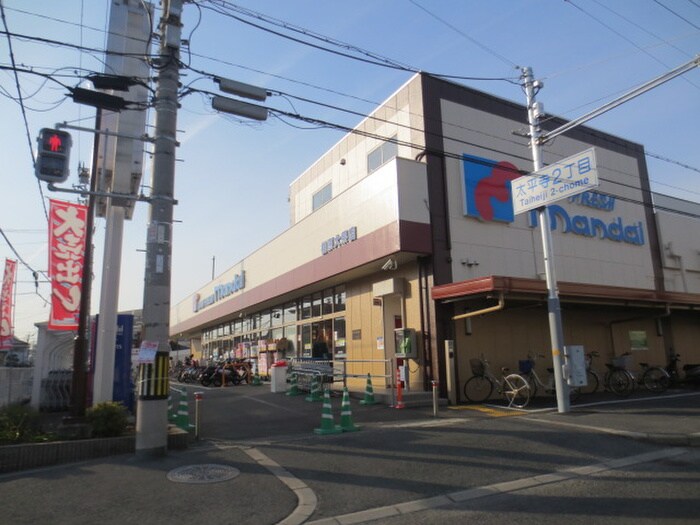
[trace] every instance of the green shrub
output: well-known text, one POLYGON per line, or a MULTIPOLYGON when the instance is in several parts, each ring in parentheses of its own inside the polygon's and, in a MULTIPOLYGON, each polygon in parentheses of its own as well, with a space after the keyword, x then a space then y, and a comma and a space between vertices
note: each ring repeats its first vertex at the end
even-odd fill
POLYGON ((17 404, 12 404, 0 409, 0 444, 14 444, 34 441, 41 432, 39 414, 38 412, 27 405, 17 404))
POLYGON ((125 433, 128 421, 126 408, 121 403, 115 402, 103 402, 95 405, 86 411, 86 416, 87 420, 92 426, 92 433, 93 437, 115 437, 120 436, 125 433))

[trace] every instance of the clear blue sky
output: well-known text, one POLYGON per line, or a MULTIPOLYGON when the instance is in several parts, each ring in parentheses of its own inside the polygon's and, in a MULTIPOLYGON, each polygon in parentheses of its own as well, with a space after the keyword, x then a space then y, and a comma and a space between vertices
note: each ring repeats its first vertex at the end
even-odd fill
MULTIPOLYGON (((700 52, 700 0, 357 0, 352 2, 297 0, 237 0, 234 4, 335 41, 341 41, 417 70, 468 77, 518 78, 517 66, 530 66, 545 86, 538 96, 549 113, 573 119, 624 92, 687 61, 700 52)), ((172 274, 172 302, 178 302, 211 279, 213 256, 217 275, 286 229, 289 224, 287 197, 289 183, 343 136, 341 131, 322 129, 288 118, 252 124, 213 112, 205 95, 192 94, 184 98, 178 120, 180 147, 176 169, 176 208, 172 274)), ((408 80, 412 73, 352 60, 285 39, 207 8, 213 4, 202 0, 184 7, 183 38, 189 40, 190 54, 183 48, 182 59, 196 69, 366 114, 408 80)), ((647 158, 653 190, 700 202, 700 70, 695 70, 589 123, 593 127, 644 145, 648 152, 689 166, 647 158)), ((100 54, 23 39, 16 35, 44 38, 95 49, 104 48, 109 0, 2 0, 16 65, 55 75, 66 85, 78 85, 81 70, 102 71, 100 54)), ((33 173, 26 131, 12 71, 0 70, 0 153, 2 160, 0 226, 24 261, 35 270, 47 269, 47 232, 43 200, 70 197, 40 190, 33 173)), ((95 112, 65 97, 66 89, 39 76, 19 74, 32 146, 40 128, 80 118, 89 127, 95 112)), ((140 203, 132 221, 125 226, 120 301, 121 310, 142 307, 144 255, 136 250, 144 248, 148 206, 140 203)), ((15 332, 22 340, 34 333, 33 322, 48 320, 49 308, 35 292, 29 269, 19 264, 15 332)), ((356 126, 360 116, 276 95, 265 102, 268 106, 343 125, 356 126)), ((464 84, 524 104, 521 87, 502 80, 463 80, 464 84)), ((93 309, 98 305, 105 221, 96 220, 96 256, 93 309)), ((91 135, 75 132, 72 165, 91 162, 91 135)), ((183 71, 182 83, 204 91, 216 91, 216 84, 192 71, 183 71)), ((309 41, 307 36, 234 12, 237 17, 309 41)), ((11 67, 7 36, 0 37, 0 66, 11 67)), ((0 256, 16 258, 5 240, 0 238, 0 256)), ((38 293, 49 298, 49 284, 41 282, 38 293)), ((146 157, 145 185, 150 183, 150 160, 146 157)), ((315 39, 315 43, 341 51, 335 46, 315 39)))

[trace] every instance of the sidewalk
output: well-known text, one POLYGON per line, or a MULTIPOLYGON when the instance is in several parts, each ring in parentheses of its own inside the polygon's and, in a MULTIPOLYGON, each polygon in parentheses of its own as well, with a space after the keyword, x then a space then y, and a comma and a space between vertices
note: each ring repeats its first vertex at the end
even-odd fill
POLYGON ((525 418, 553 425, 567 426, 573 428, 577 427, 648 442, 672 446, 685 446, 700 447, 700 391, 670 391, 658 398, 636 397, 625 399, 611 399, 590 403, 572 405, 570 413, 560 414, 553 409, 528 413, 525 418))

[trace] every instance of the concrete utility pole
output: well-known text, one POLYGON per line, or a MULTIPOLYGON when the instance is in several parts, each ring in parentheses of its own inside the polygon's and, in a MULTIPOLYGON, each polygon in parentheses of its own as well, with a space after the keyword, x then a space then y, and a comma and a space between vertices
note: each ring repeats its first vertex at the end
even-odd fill
POLYGON ((136 456, 164 456, 167 451, 167 399, 168 391, 167 364, 170 348, 168 343, 171 283, 172 222, 174 199, 174 178, 176 151, 176 132, 178 101, 179 65, 182 0, 163 0, 163 15, 160 23, 161 39, 155 108, 156 112, 154 153, 153 158, 151 206, 147 236, 143 312, 143 325, 142 340, 157 344, 156 360, 151 364, 140 364, 136 431, 136 456), (166 366, 162 367, 164 358, 166 366))
MULTIPOLYGON (((700 66, 700 55, 696 55, 693 59, 653 79, 596 109, 549 132, 542 132, 538 121, 543 112, 541 104, 535 101, 536 92, 542 87, 542 83, 534 80, 531 68, 522 68, 522 77, 527 97, 528 117, 534 173, 544 167, 541 158, 541 146, 548 141, 650 90, 655 88, 672 79, 700 66)), ((542 206, 538 211, 538 219, 541 230, 543 246, 547 287, 550 333, 558 410, 562 414, 570 411, 569 394, 569 386, 564 380, 562 367, 563 333, 560 304, 553 260, 552 240, 548 208, 542 206)))
MULTIPOLYGON (((562 367, 563 333, 560 302, 559 298, 553 258, 552 239, 548 208, 543 206, 537 210, 542 239, 548 298, 548 311, 553 364, 558 412, 563 413, 569 412, 570 408, 568 384, 564 380, 562 367)), ((533 172, 539 171, 543 166, 541 158, 541 131, 539 120, 542 113, 541 105, 535 101, 536 92, 541 86, 540 82, 534 81, 531 68, 522 68, 522 75, 526 92, 531 147, 533 159, 533 172)))

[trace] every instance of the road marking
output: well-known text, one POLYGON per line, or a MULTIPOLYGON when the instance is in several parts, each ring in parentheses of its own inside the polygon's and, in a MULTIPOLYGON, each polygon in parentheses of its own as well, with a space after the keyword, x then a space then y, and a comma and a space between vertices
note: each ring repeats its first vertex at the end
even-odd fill
POLYGON ((687 450, 680 448, 669 448, 633 456, 609 460, 586 466, 571 467, 548 474, 540 475, 487 485, 392 505, 384 506, 308 522, 308 525, 344 525, 365 523, 425 510, 438 508, 457 503, 503 494, 514 492, 525 489, 560 482, 579 477, 589 476, 601 472, 659 460, 684 454, 687 450))
POLYGON ((490 405, 461 405, 463 406, 447 407, 451 410, 470 410, 480 412, 488 415, 492 417, 499 417, 520 416, 528 413, 517 410, 498 407, 490 405))
POLYGON ((301 480, 297 478, 284 468, 257 449, 253 448, 242 448, 245 453, 259 464, 267 469, 273 474, 297 496, 298 504, 292 513, 284 519, 280 521, 277 525, 299 525, 306 522, 316 509, 318 500, 313 490, 309 487, 301 480))
POLYGON ((462 418, 437 418, 435 419, 425 420, 394 423, 382 423, 377 426, 382 429, 391 428, 415 428, 438 427, 464 423, 466 420, 462 418))

